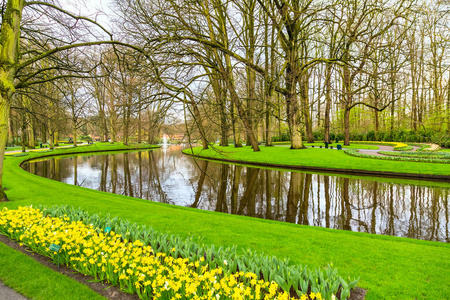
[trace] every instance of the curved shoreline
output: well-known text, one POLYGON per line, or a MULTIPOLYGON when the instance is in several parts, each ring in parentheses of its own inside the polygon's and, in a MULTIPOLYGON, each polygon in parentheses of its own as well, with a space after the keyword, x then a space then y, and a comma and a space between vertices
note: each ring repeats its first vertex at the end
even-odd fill
MULTIPOLYGON (((448 262, 445 258, 450 248, 446 243, 378 235, 293 224, 226 214, 210 211, 201 211, 188 207, 177 206, 93 190, 47 179, 27 172, 19 167, 19 162, 31 157, 9 157, 5 162, 5 184, 13 201, 0 203, 0 207, 17 208, 17 206, 42 205, 68 205, 79 207, 92 213, 106 213, 163 231, 185 236, 198 235, 207 243, 222 246, 236 245, 253 249, 272 255, 290 258, 292 262, 305 264, 316 267, 322 267, 331 261, 342 275, 362 278, 359 287, 368 289, 368 297, 382 299, 388 297, 406 297, 411 298, 423 296, 435 299, 445 298, 449 291, 444 279, 448 272, 448 262), (384 278, 399 278, 395 282, 384 278), (383 260, 376 259, 381 256, 383 260)), ((0 277, 9 276, 14 278, 9 284, 27 296, 37 295, 31 287, 37 280, 32 276, 20 276, 16 261, 10 260, 13 250, 8 250, 4 263, 0 277)), ((39 289, 47 292, 45 299, 56 298, 47 295, 61 295, 52 282, 60 280, 52 278, 40 284, 39 289)), ((67 278, 71 282, 65 290, 72 289, 79 290, 79 283, 67 278)), ((34 264, 31 270, 37 268, 40 272, 47 268, 34 264)), ((48 273, 53 276, 61 276, 50 269, 48 273)), ((82 298, 76 296, 71 298, 67 294, 67 299, 77 300, 82 298)), ((32 157, 39 160, 40 154, 32 157)), ((55 153, 41 153, 50 156, 55 153)), ((119 149, 124 152, 130 149, 119 149)), ((62 153, 67 156, 73 153, 62 153)), ((111 150, 96 151, 107 152, 111 150)), ((82 293, 92 292, 87 290, 82 293)), ((139 148, 143 150, 150 148, 139 148)))
POLYGON ((188 153, 182 151, 183 154, 189 156, 205 160, 209 160, 223 162, 233 163, 243 165, 257 166, 277 168, 287 169, 292 170, 311 171, 326 172, 344 174, 349 174, 363 176, 374 176, 395 178, 414 179, 425 179, 429 181, 442 181, 446 182, 450 180, 450 175, 439 175, 427 174, 407 173, 394 172, 380 171, 374 171, 358 169, 324 168, 326 167, 299 166, 301 165, 288 165, 271 163, 263 162, 253 162, 229 159, 216 158, 212 157, 204 156, 188 153))
POLYGON ((79 151, 67 153, 51 153, 47 155, 43 154, 44 155, 38 155, 31 157, 26 158, 19 163, 19 166, 22 166, 22 164, 27 162, 32 161, 37 159, 54 157, 61 156, 66 156, 82 154, 87 154, 94 153, 96 154, 104 152, 119 152, 136 151, 143 150, 141 151, 147 150, 158 149, 162 147, 160 146, 151 146, 153 147, 145 148, 141 148, 121 149, 101 150, 83 151, 79 151))

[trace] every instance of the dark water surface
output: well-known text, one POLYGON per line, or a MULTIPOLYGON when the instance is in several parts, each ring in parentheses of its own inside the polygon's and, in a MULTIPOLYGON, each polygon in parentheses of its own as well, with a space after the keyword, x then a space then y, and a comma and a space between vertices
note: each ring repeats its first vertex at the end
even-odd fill
POLYGON ((166 203, 202 209, 307 225, 420 239, 450 242, 449 215, 450 184, 428 182, 426 187, 417 182, 394 183, 402 180, 346 178, 337 176, 245 167, 197 160, 181 154, 181 146, 169 146, 158 150, 102 155, 54 158, 24 164, 23 168, 32 173, 48 178, 93 189, 131 196, 166 203))

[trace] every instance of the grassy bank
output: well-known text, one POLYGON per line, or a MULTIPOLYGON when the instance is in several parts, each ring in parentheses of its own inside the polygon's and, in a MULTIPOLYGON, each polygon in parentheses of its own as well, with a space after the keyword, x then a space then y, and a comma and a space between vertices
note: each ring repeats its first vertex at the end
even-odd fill
MULTIPOLYGON (((314 267, 323 267, 332 262, 342 276, 360 277, 359 286, 368 290, 367 299, 407 299, 418 298, 445 299, 450 293, 448 283, 450 279, 450 244, 431 242, 386 236, 382 236, 312 227, 199 210, 151 202, 139 199, 95 191, 50 180, 28 173, 18 166, 24 159, 52 153, 34 153, 27 157, 6 157, 5 162, 4 184, 11 202, 0 204, 11 208, 32 204, 57 205, 68 204, 85 209, 91 213, 104 212, 141 224, 152 226, 157 230, 171 232, 185 237, 193 234, 203 237, 205 243, 221 246, 236 245, 240 248, 249 248, 280 257, 289 257, 293 263, 299 263, 314 267)), ((17 281, 33 281, 35 277, 31 275, 26 278, 20 277, 17 281)), ((109 149, 120 150, 121 145, 113 146, 109 149)), ((343 153, 328 149, 329 153, 343 153)), ((94 145, 100 151, 105 149, 100 149, 102 145, 94 145)), ((53 288, 53 283, 43 288, 53 288)), ((57 150, 66 153, 72 150, 57 150)), ((290 149, 274 147, 269 149, 290 149)), ((307 149, 315 152, 321 149, 307 149)), ((247 146, 244 150, 251 151, 247 146)), ((93 148, 83 148, 87 151, 93 148)), ((298 151, 291 151, 300 155, 298 151)), ((8 264, 8 259, 3 260, 8 264)))
MULTIPOLYGON (((333 143, 329 145, 334 147, 332 148, 334 148, 338 147, 335 145, 339 144, 345 148, 348 149, 360 149, 377 150, 380 148, 379 147, 374 145, 358 144, 352 144, 348 146, 344 146, 342 141, 341 143, 333 143)), ((325 145, 324 142, 316 142, 314 143, 304 143, 305 146, 310 147, 315 146, 313 147, 318 147, 322 146, 324 149, 325 145)), ((273 142, 273 145, 289 145, 290 147, 290 142, 273 142)))
MULTIPOLYGON (((198 155, 207 158, 226 159, 247 162, 304 167, 312 167, 332 169, 363 170, 381 172, 389 172, 396 173, 441 175, 450 176, 449 166, 444 164, 413 162, 393 161, 386 161, 369 158, 363 158, 350 156, 341 151, 336 150, 311 148, 299 150, 292 150, 286 147, 260 147, 261 151, 254 153, 250 147, 235 148, 233 147, 222 147, 218 146, 213 149, 203 150, 199 147, 192 150, 194 155, 198 155)), ((192 154, 191 150, 184 150, 185 153, 192 154)))
POLYGON ((70 278, 56 272, 42 265, 26 255, 5 245, 0 242, 0 279, 7 285, 31 299, 40 299, 44 300, 51 299, 72 299, 74 300, 83 299, 89 300, 106 299, 84 285, 70 278))
MULTIPOLYGON (((85 144, 83 145, 79 145, 76 147, 69 147, 65 146, 59 147, 55 147, 55 149, 43 148, 35 149, 25 153, 18 152, 17 154, 30 156, 27 158, 39 157, 51 155, 60 155, 78 153, 94 152, 111 151, 122 151, 140 149, 145 149, 158 148, 158 146, 151 145, 147 144, 133 144, 125 145, 122 143, 107 143, 100 142, 90 145, 85 144)), ((10 153, 5 156, 12 156, 16 155, 16 153, 10 153)))

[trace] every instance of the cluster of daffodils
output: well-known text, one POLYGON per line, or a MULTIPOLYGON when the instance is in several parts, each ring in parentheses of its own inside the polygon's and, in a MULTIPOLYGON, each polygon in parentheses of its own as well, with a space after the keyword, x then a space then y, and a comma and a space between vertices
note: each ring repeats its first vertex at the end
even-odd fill
POLYGON ((390 142, 372 141, 350 141, 350 143, 358 144, 362 144, 379 145, 392 146, 395 148, 400 148, 407 147, 408 145, 404 143, 400 142, 390 142))
MULTIPOLYGON (((256 274, 249 272, 237 272, 233 274, 225 274, 221 268, 209 268, 207 262, 202 258, 194 262, 190 262, 185 258, 168 256, 164 253, 155 253, 151 247, 137 240, 131 242, 112 231, 107 233, 91 225, 87 225, 80 221, 71 221, 67 216, 57 217, 44 217, 40 211, 31 207, 21 207, 16 210, 9 210, 5 208, 0 212, 0 231, 37 252, 51 257, 84 274, 93 275, 96 279, 105 280, 119 286, 125 291, 131 293, 137 293, 141 299, 295 299, 286 291, 282 291, 277 283, 259 280, 256 274), (59 253, 49 249, 50 244, 61 246, 59 253)), ((321 293, 301 294, 300 300, 315 299, 322 299, 321 293)))

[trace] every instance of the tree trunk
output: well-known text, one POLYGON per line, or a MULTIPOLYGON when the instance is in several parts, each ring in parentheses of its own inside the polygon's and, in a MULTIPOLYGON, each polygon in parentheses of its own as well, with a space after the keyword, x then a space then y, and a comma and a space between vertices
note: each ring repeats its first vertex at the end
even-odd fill
MULTIPOLYGON (((246 118, 245 117, 245 113, 238 96, 235 91, 233 86, 230 90, 231 98, 236 106, 238 112, 241 119, 242 120, 248 136, 249 136, 251 146, 254 151, 260 151, 258 144, 255 137, 252 129, 248 123, 246 118)), ((232 83, 227 79, 228 80, 227 85, 232 83)))
POLYGON ((234 146, 237 147, 242 147, 242 144, 240 138, 239 128, 237 124, 236 117, 234 110, 235 105, 232 103, 230 103, 230 104, 231 124, 232 128, 234 142, 234 146))
MULTIPOLYGON (((345 108, 344 117, 344 145, 347 146, 351 144, 349 144, 350 136, 350 111, 352 107, 353 101, 353 96, 352 85, 351 87, 352 82, 349 68, 345 65, 343 68, 343 73, 344 77, 343 80, 344 100, 345 98, 344 105, 344 110, 345 108)), ((345 61, 348 61, 348 55, 349 54, 345 55, 345 61)), ((349 51, 347 48, 347 53, 349 53, 349 51)))
POLYGON ((104 121, 104 141, 107 142, 109 137, 108 131, 107 120, 106 115, 105 117, 104 109, 103 111, 104 119, 103 123, 104 121))
POLYGON ((47 142, 47 130, 48 132, 47 126, 45 122, 42 123, 41 132, 41 136, 42 134, 41 138, 42 144, 46 144, 47 142))
POLYGON ((59 132, 60 131, 56 130, 53 135, 54 140, 53 142, 54 146, 59 146, 59 132))
POLYGON ((124 145, 128 145, 129 141, 129 128, 131 109, 130 105, 131 101, 131 96, 132 98, 131 92, 127 100, 127 103, 124 108, 124 123, 125 127, 124 128, 124 145))
POLYGON ((414 131, 417 131, 417 100, 416 75, 417 77, 416 70, 416 62, 415 39, 415 32, 413 32, 413 33, 410 38, 411 38, 410 49, 410 53, 411 67, 410 65, 411 74, 410 72, 411 77, 411 81, 412 85, 411 90, 412 95, 411 96, 411 124, 414 131))
POLYGON ((219 103, 220 115, 220 119, 221 135, 220 146, 228 146, 228 126, 225 109, 226 111, 226 102, 227 96, 226 89, 222 87, 220 87, 220 96, 219 103))
POLYGON ((344 118, 344 145, 348 146, 349 145, 350 145, 349 141, 350 137, 350 111, 352 111, 348 108, 345 109, 344 118))
MULTIPOLYGON (((256 75, 254 70, 250 67, 246 65, 247 81, 247 107, 246 111, 247 123, 251 130, 252 131, 247 131, 247 145, 252 144, 251 132, 254 133, 256 140, 258 137, 257 131, 258 123, 255 116, 256 116, 255 109, 256 111, 256 75)), ((255 12, 256 0, 247 0, 243 2, 244 12, 244 34, 245 38, 244 40, 246 52, 246 57, 248 61, 252 64, 254 63, 255 49, 256 40, 255 33, 255 12)))
POLYGON ((391 134, 394 130, 394 126, 395 126, 394 120, 395 110, 395 79, 392 77, 391 82, 391 107, 390 116, 391 120, 390 124, 390 128, 391 134))
MULTIPOLYGON (((270 60, 269 62, 269 48, 268 44, 269 36, 269 20, 266 14, 264 18, 265 32, 264 36, 265 52, 265 71, 268 75, 270 70, 270 77, 273 78, 275 71, 275 29, 271 27, 270 60)), ((272 141, 272 120, 270 112, 271 112, 271 105, 274 101, 274 89, 273 84, 269 84, 268 82, 265 82, 265 87, 264 91, 265 95, 265 111, 265 140, 266 142, 265 147, 273 146, 272 141)))
POLYGON ((310 105, 309 100, 309 79, 310 75, 306 71, 300 78, 299 82, 300 88, 301 103, 303 116, 308 143, 313 143, 314 139, 312 129, 312 122, 310 113, 309 108, 310 105))
POLYGON ((138 142, 139 144, 142 143, 142 139, 141 124, 141 106, 139 101, 138 117, 138 142))
POLYGON ((49 147, 50 149, 54 149, 54 142, 53 144, 54 138, 54 133, 49 125, 50 130, 49 128, 49 147))
POLYGON ((331 78, 332 66, 331 64, 327 64, 326 68, 325 81, 325 96, 326 100, 324 116, 324 124, 325 142, 331 143, 330 142, 330 124, 331 100, 331 78))
POLYGON ((265 139, 266 143, 265 146, 270 147, 268 146, 273 146, 272 141, 272 123, 270 113, 270 103, 274 102, 273 101, 273 91, 269 91, 266 96, 267 97, 266 102, 266 112, 265 116, 266 120, 265 125, 266 126, 265 131, 265 135, 266 133, 265 139))
POLYGON ((21 119, 22 119, 21 134, 21 140, 22 152, 26 152, 26 127, 27 129, 26 122, 24 114, 21 119))
POLYGON ((446 113, 447 115, 447 132, 450 133, 450 80, 449 78, 448 84, 447 105, 446 113))
POLYGON ((113 145, 116 140, 116 133, 115 129, 112 129, 111 134, 112 134, 111 141, 111 145, 112 143, 113 145))
POLYGON ((32 120, 28 118, 28 125, 27 129, 28 133, 28 148, 30 149, 34 149, 35 147, 34 130, 32 122, 32 120))
MULTIPOLYGON (((376 54, 374 63, 373 86, 374 91, 373 94, 374 102, 374 106, 378 108, 379 99, 378 80, 378 58, 376 54)), ((374 119, 375 127, 374 125, 375 136, 375 140, 379 140, 378 136, 379 128, 379 112, 378 110, 374 110, 374 119)))
POLYGON ((214 76, 210 76, 210 79, 213 90, 215 97, 216 102, 219 109, 220 121, 220 136, 221 134, 220 142, 220 146, 228 146, 228 126, 226 114, 227 91, 223 83, 214 76))
POLYGON ((7 139, 9 124, 10 102, 6 95, 1 94, 0 97, 0 202, 9 200, 4 190, 3 183, 3 174, 4 156, 7 139))
POLYGON ((75 124, 77 123, 75 123, 76 121, 74 119, 73 123, 74 121, 73 132, 73 143, 74 147, 77 147, 77 137, 78 139, 76 126, 75 124))
POLYGON ((111 112, 110 121, 111 119, 111 145, 112 143, 113 145, 117 138, 116 127, 116 112, 114 107, 111 112))
POLYGON ((14 79, 16 71, 16 65, 19 59, 19 52, 20 26, 24 4, 25 0, 18 0, 14 1, 8 1, 2 19, 0 38, 0 201, 9 201, 4 191, 3 182, 3 162, 8 135, 10 111, 11 100, 15 90, 14 83, 14 79))
POLYGON ((297 80, 296 79, 296 73, 295 64, 288 63, 286 69, 286 87, 287 93, 285 94, 286 100, 286 109, 289 129, 290 133, 291 149, 300 149, 304 148, 303 141, 302 143, 301 125, 299 103, 298 103, 296 87, 297 80))
POLYGON ((27 130, 28 142, 28 147, 29 149, 33 149, 35 148, 34 131, 32 119, 30 114, 28 111, 31 111, 30 99, 24 95, 23 100, 23 104, 25 109, 26 108, 28 112, 24 112, 25 118, 25 122, 27 125, 26 132, 27 130))
POLYGON ((250 125, 247 121, 245 112, 239 99, 239 97, 235 90, 234 81, 231 70, 232 70, 232 66, 230 58, 228 55, 225 55, 226 64, 227 68, 226 67, 226 72, 221 72, 222 78, 225 82, 228 89, 230 93, 230 97, 232 101, 236 107, 238 114, 242 121, 249 137, 252 148, 255 152, 260 150, 252 129, 250 125))
POLYGON ((191 103, 192 106, 194 111, 195 122, 197 123, 198 129, 199 129, 202 142, 203 149, 208 149, 208 142, 206 139, 206 135, 202 122, 202 118, 200 112, 197 105, 194 100, 191 103))

